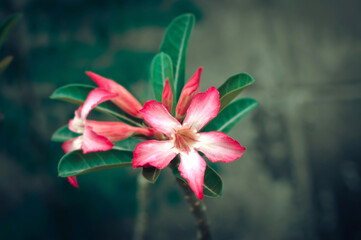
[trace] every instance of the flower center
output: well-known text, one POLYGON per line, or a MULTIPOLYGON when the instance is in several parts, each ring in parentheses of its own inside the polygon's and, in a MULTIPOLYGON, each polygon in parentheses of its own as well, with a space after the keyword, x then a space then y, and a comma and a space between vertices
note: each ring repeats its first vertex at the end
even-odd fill
POLYGON ((191 130, 187 127, 182 127, 175 132, 174 137, 174 144, 177 149, 178 150, 182 152, 189 152, 193 146, 197 141, 197 138, 196 133, 191 130))

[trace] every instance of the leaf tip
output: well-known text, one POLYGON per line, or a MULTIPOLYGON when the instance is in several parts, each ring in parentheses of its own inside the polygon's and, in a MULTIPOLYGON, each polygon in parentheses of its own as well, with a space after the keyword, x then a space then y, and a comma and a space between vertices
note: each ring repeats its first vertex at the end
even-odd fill
POLYGON ((248 80, 248 85, 250 85, 254 83, 255 82, 254 78, 248 73, 244 72, 242 73, 240 73, 246 76, 248 80))

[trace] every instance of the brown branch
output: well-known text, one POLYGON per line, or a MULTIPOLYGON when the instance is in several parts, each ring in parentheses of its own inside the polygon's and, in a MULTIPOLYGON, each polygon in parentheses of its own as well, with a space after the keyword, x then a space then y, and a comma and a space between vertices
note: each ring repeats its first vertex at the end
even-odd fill
POLYGON ((210 240, 211 238, 208 221, 207 222, 206 213, 206 208, 204 204, 198 199, 194 196, 193 192, 187 184, 181 180, 177 178, 176 180, 179 185, 183 190, 185 194, 185 198, 188 202, 190 206, 190 210, 193 214, 196 219, 198 226, 199 231, 198 234, 198 239, 203 240, 210 240))

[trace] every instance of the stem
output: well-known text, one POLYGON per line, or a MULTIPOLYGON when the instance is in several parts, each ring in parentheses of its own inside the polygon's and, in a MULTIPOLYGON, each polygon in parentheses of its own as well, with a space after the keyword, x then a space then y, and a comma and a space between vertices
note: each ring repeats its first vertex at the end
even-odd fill
POLYGON ((198 226, 198 230, 199 230, 197 235, 199 240, 210 240, 211 238, 208 221, 207 222, 206 213, 206 206, 198 199, 194 196, 193 192, 186 183, 181 180, 177 178, 176 180, 179 185, 183 190, 185 194, 185 198, 188 202, 190 206, 190 210, 193 214, 196 219, 198 226))
POLYGON ((117 116, 119 117, 114 117, 119 120, 120 119, 124 120, 129 123, 131 123, 139 127, 143 128, 145 127, 141 124, 129 118, 125 117, 117 116))
POLYGON ((135 226, 134 231, 133 240, 142 240, 146 229, 147 215, 146 208, 147 210, 147 201, 148 189, 149 185, 148 183, 141 174, 139 174, 137 180, 138 185, 137 192, 137 197, 138 209, 137 213, 135 226))
POLYGON ((128 121, 139 127, 143 128, 145 127, 141 124, 133 120, 129 119, 126 120, 128 121))

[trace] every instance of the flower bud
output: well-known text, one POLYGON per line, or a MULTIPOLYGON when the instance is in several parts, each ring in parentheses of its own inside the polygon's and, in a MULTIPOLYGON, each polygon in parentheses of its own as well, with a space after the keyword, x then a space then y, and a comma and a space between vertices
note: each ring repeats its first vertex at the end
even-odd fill
POLYGON ((165 106, 169 113, 171 113, 172 109, 173 100, 173 96, 172 92, 168 79, 166 79, 164 89, 163 88, 162 101, 163 105, 165 106))
POLYGON ((176 119, 179 120, 183 119, 187 111, 188 107, 189 107, 194 96, 199 92, 200 78, 203 69, 204 68, 200 67, 190 80, 187 83, 184 87, 181 93, 176 109, 176 119))
POLYGON ((136 98, 128 91, 122 86, 114 81, 110 79, 105 78, 99 75, 89 71, 85 72, 99 87, 107 90, 112 93, 116 93, 119 95, 118 96, 110 100, 125 112, 134 117, 141 118, 141 116, 138 111, 143 108, 142 107, 142 106, 136 98))

